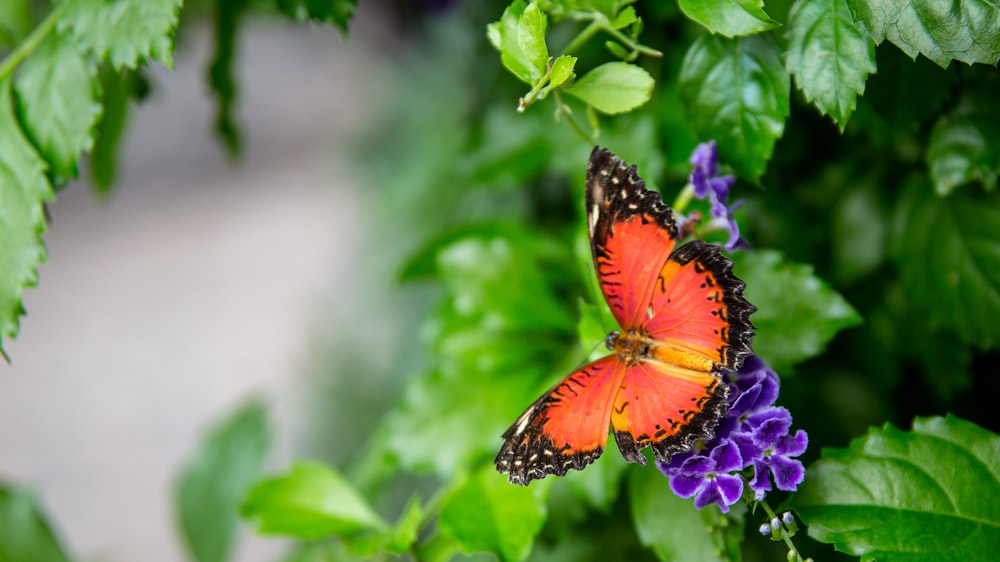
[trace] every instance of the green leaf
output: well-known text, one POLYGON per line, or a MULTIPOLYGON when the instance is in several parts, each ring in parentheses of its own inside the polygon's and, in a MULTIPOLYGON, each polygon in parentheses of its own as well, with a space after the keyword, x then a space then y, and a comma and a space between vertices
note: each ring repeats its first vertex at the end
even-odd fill
POLYGON ((714 34, 719 34, 729 37, 751 35, 774 28, 780 25, 769 16, 763 8, 764 2, 760 0, 679 0, 678 4, 682 11, 691 19, 702 25, 714 34))
POLYGON ((34 25, 32 13, 29 0, 5 0, 0 3, 0 47, 14 47, 24 39, 31 31, 34 25))
POLYGON ((268 448, 268 429, 265 409, 260 403, 251 403, 234 413, 231 417, 212 429, 183 473, 177 486, 176 507, 184 538, 194 560, 198 562, 222 562, 229 559, 232 544, 238 524, 240 503, 252 481, 259 477, 268 448))
POLYGON ((19 113, 27 135, 49 163, 55 183, 60 184, 78 175, 77 161, 84 150, 89 150, 93 142, 91 130, 102 109, 95 65, 79 53, 72 44, 56 34, 50 34, 20 66, 14 84, 19 113))
POLYGON ((972 423, 953 416, 915 419, 911 432, 902 431, 888 424, 851 443, 848 449, 824 449, 823 458, 807 470, 806 479, 793 500, 793 506, 807 524, 810 536, 866 561, 893 562, 930 561, 939 562, 975 560, 994 550, 1000 542, 1000 474, 1000 437, 972 423))
POLYGON ((959 190, 946 198, 936 197, 926 185, 918 184, 911 187, 899 208, 901 230, 895 234, 898 251, 896 257, 904 290, 917 307, 929 313, 931 321, 956 331, 966 343, 988 349, 1000 341, 1000 324, 996 320, 1000 314, 1000 195, 978 193, 974 190, 959 190))
POLYGON ((887 39, 912 58, 922 54, 943 68, 947 68, 951 60, 958 60, 969 64, 978 63, 996 65, 1000 55, 1000 6, 988 0, 956 0, 952 2, 937 2, 930 0, 848 0, 855 18, 866 26, 877 44, 887 39))
POLYGON ((944 197, 961 185, 972 182, 980 182, 988 192, 996 189, 1000 172, 1000 116, 992 107, 981 110, 957 111, 939 119, 931 132, 926 156, 936 192, 944 197))
POLYGON ((839 294, 813 274, 813 266, 783 261, 781 253, 771 250, 759 250, 739 255, 735 261, 734 273, 746 282, 745 298, 758 308, 751 318, 756 327, 753 345, 755 353, 761 356, 779 373, 795 364, 820 354, 836 333, 843 329, 860 324, 862 319, 855 309, 839 294))
POLYGON ((299 21, 310 19, 318 22, 334 24, 343 34, 347 33, 349 23, 356 8, 356 0, 277 0, 277 4, 282 11, 299 21))
POLYGON ((535 537, 541 530, 547 516, 546 502, 550 481, 540 481, 528 487, 523 487, 509 484, 504 476, 497 473, 491 463, 487 464, 458 486, 444 499, 438 524, 443 534, 456 540, 465 553, 484 551, 495 553, 502 561, 514 561, 525 560, 530 552, 535 537))
POLYGON ((693 500, 678 498, 669 487, 669 480, 653 465, 631 471, 628 485, 631 513, 640 542, 654 551, 661 560, 687 560, 733 562, 741 560, 740 547, 744 530, 744 520, 741 505, 736 505, 727 517, 714 504, 700 510, 694 507, 693 500))
POLYGON ((886 260, 889 213, 884 209, 880 198, 881 186, 870 180, 860 180, 845 188, 842 198, 833 210, 832 233, 833 268, 834 282, 840 284, 852 283, 861 279, 875 271, 886 260))
POLYGON ((97 191, 101 193, 109 192, 115 180, 120 140, 128 119, 131 96, 138 78, 136 71, 127 69, 115 70, 108 64, 102 64, 98 74, 103 94, 101 99, 102 107, 101 116, 94 130, 94 143, 89 162, 92 180, 97 191))
POLYGON ((214 57, 209 68, 209 82, 217 101, 216 131, 224 143, 231 157, 240 154, 241 134, 233 113, 237 92, 232 67, 234 55, 237 45, 237 36, 240 18, 247 7, 248 0, 219 0, 215 12, 215 35, 216 41, 214 57))
POLYGON ((572 77, 577 58, 565 55, 561 55, 554 60, 550 71, 549 84, 549 88, 555 88, 565 83, 568 79, 572 77))
POLYGON ((66 4, 66 11, 57 26, 60 31, 69 34, 82 46, 100 59, 108 58, 116 69, 133 68, 147 58, 151 58, 167 67, 172 69, 174 44, 173 37, 182 0, 75 0, 66 4))
POLYGON ((876 71, 875 48, 865 29, 855 22, 848 8, 846 0, 797 0, 791 9, 787 34, 788 44, 786 66, 807 99, 835 121, 842 131, 856 107, 858 96, 864 93, 867 76, 876 71))
POLYGON ((633 7, 631 6, 627 6, 619 12, 610 22, 611 27, 615 29, 621 29, 637 21, 637 16, 633 7))
POLYGON ((350 535, 365 531, 384 531, 387 525, 358 493, 338 472, 318 463, 297 463, 287 474, 262 481, 252 488, 242 506, 242 513, 245 518, 254 520, 260 533, 279 534, 302 538, 320 538, 332 535, 350 535))
POLYGON ((379 552, 384 551, 399 555, 406 553, 416 542, 421 522, 424 515, 419 499, 415 497, 408 503, 396 524, 390 529, 355 539, 349 539, 348 544, 352 551, 360 557, 370 558, 379 552))
POLYGON ((646 103, 650 99, 655 81, 651 75, 641 67, 623 62, 610 62, 595 68, 580 78, 565 91, 591 105, 596 109, 607 114, 615 114, 627 112, 646 103))
POLYGON ((530 2, 519 18, 517 40, 519 49, 532 72, 532 82, 536 83, 547 70, 548 58, 548 53, 545 41, 545 34, 547 23, 547 19, 535 2, 530 2))
POLYGON ((24 288, 37 284, 37 266, 46 259, 46 251, 40 236, 46 231, 44 204, 55 197, 45 175, 45 163, 22 133, 12 110, 10 78, 0 80, 0 240, 4 240, 0 247, 0 355, 6 356, 3 350, 3 339, 16 337, 19 327, 19 316, 24 313, 22 298, 24 288))
POLYGON ((520 22, 527 5, 523 0, 515 0, 505 10, 499 21, 488 27, 488 33, 497 38, 502 62, 507 69, 522 81, 533 85, 542 75, 544 68, 540 71, 534 66, 530 57, 522 51, 520 37, 520 22))
POLYGON ((602 513, 608 514, 617 500, 622 487, 621 482, 629 466, 622 456, 613 451, 607 451, 585 470, 581 471, 570 471, 556 482, 562 482, 569 486, 577 496, 581 498, 592 508, 602 513))
POLYGON ((758 182, 772 153, 776 139, 783 135, 785 119, 789 116, 789 78, 781 62, 778 47, 768 34, 732 40, 711 36, 702 36, 687 51, 681 69, 679 94, 686 105, 688 118, 701 138, 717 140, 721 159, 731 164, 739 175, 758 182))
POLYGON ((0 562, 68 562, 70 559, 63 549, 58 538, 40 511, 35 495, 28 491, 0 484, 0 562))

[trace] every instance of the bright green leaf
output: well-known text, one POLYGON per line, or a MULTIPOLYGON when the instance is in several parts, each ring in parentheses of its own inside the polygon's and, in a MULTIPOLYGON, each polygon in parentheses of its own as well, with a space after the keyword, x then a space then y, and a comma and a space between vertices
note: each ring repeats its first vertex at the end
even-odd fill
POLYGON ((13 47, 22 41, 30 32, 34 24, 30 2, 26 0, 5 0, 0 3, 0 47, 13 47))
POLYGON ((928 312, 932 321, 956 331, 966 343, 986 348, 1000 342, 1000 258, 1000 197, 997 193, 985 194, 969 189, 959 190, 945 198, 935 196, 927 185, 913 185, 900 207, 901 229, 896 235, 898 251, 896 256, 902 282, 907 294, 917 307, 928 312))
POLYGON ((572 76, 577 58, 565 55, 561 55, 554 60, 550 71, 549 84, 549 88, 555 88, 563 84, 572 76))
POLYGON ((598 511, 606 514, 610 512, 621 491, 621 481, 630 465, 622 456, 615 451, 609 450, 583 471, 570 471, 557 482, 563 482, 571 488, 577 496, 583 499, 589 506, 598 511))
POLYGON ((634 8, 631 6, 627 6, 618 13, 610 23, 611 26, 615 29, 621 29, 637 21, 637 17, 634 8))
POLYGON ((547 19, 535 2, 530 2, 519 18, 517 40, 519 49, 528 65, 534 83, 541 79, 547 69, 548 59, 548 53, 545 41, 545 34, 547 23, 547 19))
POLYGON ((823 458, 807 469, 806 478, 792 504, 808 526, 810 536, 866 561, 893 562, 955 562, 981 559, 1000 544, 1000 455, 1000 437, 968 421, 951 416, 915 419, 912 432, 902 431, 888 424, 851 443, 849 449, 824 449, 823 458))
POLYGON ((990 0, 955 0, 951 2, 943 2, 932 0, 848 0, 855 18, 865 25, 877 44, 887 39, 912 58, 922 54, 945 69, 953 59, 970 64, 979 63, 996 65, 1000 55, 1000 6, 990 0))
POLYGON ((398 521, 392 528, 355 539, 349 539, 348 544, 352 551, 359 556, 370 558, 379 552, 386 551, 394 554, 401 555, 408 551, 415 544, 424 514, 418 498, 414 497, 406 506, 398 521))
POLYGON ((526 488, 508 483, 506 477, 497 473, 491 463, 476 472, 447 496, 443 502, 438 523, 442 533, 456 540, 465 553, 484 551, 495 553, 501 561, 523 561, 529 554, 535 537, 541 530, 547 516, 546 501, 550 481, 539 481, 526 488))
POLYGON ((814 275, 811 266, 784 261, 780 253, 769 250, 760 250, 736 256, 734 271, 747 285, 744 292, 746 299, 758 308, 750 319, 756 327, 753 345, 755 353, 761 356, 779 373, 797 363, 820 354, 835 334, 841 330, 861 323, 861 317, 843 297, 814 275))
POLYGON ((996 189, 1000 172, 1000 117, 992 106, 980 111, 961 111, 939 118, 931 133, 926 156, 936 191, 939 195, 947 195, 963 184, 977 181, 989 191, 996 189))
POLYGON ((346 34, 349 22, 353 15, 356 8, 356 0, 277 0, 279 8, 287 14, 300 21, 310 19, 318 22, 333 23, 341 32, 346 34))
POLYGON ((641 67, 623 62, 610 62, 597 67, 580 78, 570 87, 566 91, 606 114, 616 114, 630 111, 646 103, 650 99, 655 81, 651 75, 641 67))
POLYGON ((64 551, 58 538, 40 511, 35 495, 28 491, 0 484, 0 562, 68 562, 70 559, 64 551))
POLYGON ((0 247, 0 355, 3 355, 3 339, 16 337, 19 327, 19 316, 24 313, 22 298, 24 288, 37 284, 37 266, 46 259, 46 250, 40 236, 46 231, 44 204, 55 197, 45 175, 45 163, 22 133, 17 120, 12 111, 10 78, 0 80, 0 240, 4 240, 0 247))
POLYGON ((337 472, 323 465, 315 463, 298 463, 287 474, 262 481, 251 489, 242 507, 242 516, 255 522, 259 533, 280 534, 302 538, 320 538, 332 535, 350 535, 365 531, 380 531, 386 529, 387 525, 349 483, 337 472))
POLYGON ((787 38, 789 43, 787 51, 786 66, 808 101, 814 103, 823 113, 832 117, 842 130, 856 107, 857 97, 864 93, 867 76, 876 71, 874 45, 864 28, 855 22, 848 8, 846 0, 797 0, 790 10, 787 38))
POLYGON ((661 560, 688 560, 730 562, 737 562, 741 559, 739 546, 742 540, 744 523, 742 508, 739 504, 726 517, 714 504, 700 510, 695 508, 692 499, 681 499, 673 493, 669 486, 669 480, 654 466, 648 466, 632 471, 628 483, 629 502, 632 516, 640 542, 654 551, 661 560))
MULTIPOLYGON (((512 73, 525 83, 533 84, 541 75, 533 65, 529 56, 522 51, 520 39, 520 20, 528 5, 522 0, 515 0, 505 10, 499 22, 494 23, 492 29, 497 29, 496 33, 499 37, 499 48, 503 65, 512 73)), ((488 33, 492 32, 488 27, 488 33)))
POLYGON ((89 150, 93 143, 92 128, 101 111, 95 64, 79 53, 72 44, 56 34, 51 34, 20 66, 14 84, 19 113, 27 135, 49 163, 56 182, 61 183, 78 175, 76 162, 84 150, 89 150))
POLYGON ((252 481, 259 477, 268 447, 268 430, 265 410, 261 404, 251 402, 211 431, 182 475, 177 488, 176 507, 183 535, 193 559, 199 562, 223 562, 228 560, 238 523, 240 503, 252 481))
POLYGON ((679 0, 678 4, 683 12, 691 19, 704 26, 713 34, 719 34, 729 37, 751 35, 774 28, 780 25, 769 16, 763 8, 764 2, 760 0, 679 0))
POLYGON ((173 37, 182 0, 76 0, 66 4, 67 8, 58 24, 59 30, 74 37, 77 42, 100 59, 108 58, 116 69, 133 68, 148 57, 172 69, 174 44, 173 37))
POLYGON ((772 153, 775 142, 783 133, 785 121, 789 114, 789 78, 781 62, 778 47, 769 35, 763 34, 740 39, 728 40, 713 36, 703 36, 692 45, 685 56, 681 69, 679 94, 686 105, 688 118, 702 139, 716 139, 722 160, 732 165, 740 176, 755 181, 759 180, 772 153))

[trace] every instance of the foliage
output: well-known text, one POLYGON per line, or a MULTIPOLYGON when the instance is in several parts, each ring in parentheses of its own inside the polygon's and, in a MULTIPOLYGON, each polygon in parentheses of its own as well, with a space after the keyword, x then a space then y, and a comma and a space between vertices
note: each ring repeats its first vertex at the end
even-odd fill
MULTIPOLYGON (((992 100, 1000 82, 1000 10, 988 2, 966 0, 938 9, 927 3, 851 0, 629 2, 621 0, 515 0, 505 7, 464 4, 415 20, 408 68, 398 70, 397 97, 360 155, 382 202, 379 220, 409 253, 399 269, 403 286, 432 285, 437 296, 422 325, 423 360, 397 368, 405 387, 356 456, 337 468, 306 461, 259 481, 235 502, 264 453, 258 409, 214 431, 180 483, 179 515, 196 559, 226 560, 233 529, 224 516, 208 537, 194 534, 193 500, 241 514, 260 531, 299 540, 291 561, 403 556, 437 561, 485 550, 500 559, 775 559, 784 550, 825 559, 908 560, 984 558, 1000 539, 995 486, 998 449, 994 411, 1000 308, 999 112, 992 100), (778 402, 809 435, 804 482, 798 492, 775 492, 805 525, 800 535, 793 516, 774 513, 768 502, 736 504, 729 513, 678 499, 658 469, 626 464, 612 449, 586 470, 516 488, 495 472, 491 462, 502 432, 541 392, 584 360, 613 325, 595 285, 584 219, 582 189, 586 157, 595 143, 609 147, 631 164, 679 212, 713 217, 696 226, 699 236, 723 243, 736 224, 751 248, 730 254, 756 311, 755 351, 784 377, 778 402), (735 177, 721 216, 687 186, 692 148, 708 139, 717 142, 719 160, 735 177)), ((0 191, 0 338, 16 336, 23 292, 43 259, 44 207, 59 186, 78 174, 79 154, 90 149, 97 186, 110 186, 129 101, 144 85, 140 66, 150 59, 170 66, 178 2, 84 0, 56 5, 36 26, 29 11, 13 9, 0 28, 0 42, 13 47, 0 67, 0 191)), ((239 28, 253 2, 217 1, 217 52, 211 78, 220 103, 218 125, 225 144, 238 152, 239 128, 229 108, 239 91, 229 69, 239 28)), ((35 538, 11 544, 0 524, 0 544, 61 553, 33 502, 0 496, 0 519, 14 513, 35 538)), ((282 13, 346 28, 354 7, 351 2, 277 1, 282 13)))

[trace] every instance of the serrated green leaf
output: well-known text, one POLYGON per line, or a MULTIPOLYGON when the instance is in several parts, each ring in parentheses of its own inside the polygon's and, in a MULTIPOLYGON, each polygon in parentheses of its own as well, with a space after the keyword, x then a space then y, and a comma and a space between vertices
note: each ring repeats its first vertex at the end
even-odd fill
POLYGON ((484 551, 494 553, 503 561, 519 561, 527 558, 535 537, 541 530, 547 516, 546 502, 550 481, 539 481, 527 487, 518 486, 508 483, 506 478, 496 472, 491 463, 476 472, 447 496, 443 502, 438 523, 443 534, 456 540, 463 551, 467 553, 484 551))
POLYGON ((69 558, 39 507, 35 495, 28 491, 0 483, 0 562, 69 562, 69 558))
POLYGON ((174 35, 182 0, 75 0, 66 4, 67 8, 57 25, 60 31, 71 36, 86 50, 93 53, 99 59, 107 58, 116 69, 133 68, 149 57, 169 68, 173 68, 174 35))
POLYGON ((584 101, 603 113, 612 114, 624 113, 642 105, 649 101, 655 81, 651 75, 641 67, 623 62, 610 62, 595 68, 577 80, 566 92, 584 101))
POLYGON ((535 2, 530 2, 519 18, 517 40, 519 49, 528 65, 532 78, 532 84, 537 83, 547 70, 548 58, 548 53, 545 41, 545 33, 547 25, 547 18, 535 2))
POLYGON ((944 116, 937 121, 931 133, 926 154, 931 176, 938 194, 945 197, 961 185, 972 182, 979 182, 988 192, 996 189, 1000 172, 1000 115, 991 107, 983 111, 962 111, 944 116))
POLYGON ((3 339, 16 337, 19 327, 19 316, 24 314, 22 299, 24 288, 37 284, 37 266, 46 260, 46 250, 41 238, 46 229, 44 203, 55 198, 45 175, 45 163, 22 133, 12 110, 10 78, 0 79, 0 240, 4 240, 0 247, 0 355, 4 355, 3 339))
POLYGON ((789 78, 781 62, 778 47, 769 35, 763 34, 744 38, 729 40, 713 36, 703 36, 692 45, 685 55, 681 70, 679 93, 686 106, 687 116, 702 139, 716 139, 721 159, 733 166, 739 175, 753 181, 759 180, 773 151, 775 141, 783 134, 785 121, 789 114, 789 78))
POLYGON ((843 329, 860 324, 862 319, 855 309, 840 295, 814 274, 811 266, 784 261, 780 253, 772 250, 760 250, 740 255, 734 266, 735 274, 746 282, 745 298, 758 308, 751 319, 756 327, 753 345, 755 353, 763 357, 770 366, 780 373, 797 363, 820 354, 836 333, 843 329))
POLYGON ((1000 54, 1000 6, 988 0, 958 0, 951 2, 936 2, 932 0, 848 0, 855 18, 866 26, 876 43, 887 39, 913 59, 920 53, 945 69, 953 59, 970 64, 977 63, 996 65, 1000 54))
POLYGON ((902 431, 888 424, 881 429, 872 429, 867 436, 852 441, 848 449, 824 449, 823 458, 806 470, 806 479, 793 500, 793 506, 807 524, 810 536, 822 542, 834 544, 838 550, 860 557, 862 561, 897 562, 929 561, 942 562, 984 559, 1000 542, 1000 466, 1000 437, 968 421, 950 415, 946 418, 916 418, 911 432, 902 431))
POLYGON ((780 25, 765 12, 763 0, 679 0, 678 5, 687 17, 702 25, 714 34, 719 34, 728 37, 751 35, 774 28, 780 25))
POLYGON ((696 560, 700 561, 739 562, 741 555, 739 546, 743 536, 744 520, 741 505, 735 506, 726 517, 714 504, 698 511, 691 500, 678 498, 669 487, 669 481, 654 465, 631 471, 628 483, 629 502, 632 516, 640 542, 654 551, 661 560, 696 560))
POLYGON ((299 21, 310 19, 318 22, 334 24, 343 34, 347 33, 349 23, 356 8, 356 0, 277 0, 279 8, 287 14, 299 21))
POLYGON ((234 413, 229 419, 212 429, 183 473, 177 487, 176 508, 182 533, 193 559, 199 562, 223 562, 228 560, 238 523, 240 503, 252 481, 259 477, 268 448, 268 427, 264 407, 258 403, 251 403, 234 413))
POLYGON ((388 526, 358 493, 338 472, 318 463, 298 463, 286 474, 262 481, 252 488, 242 506, 242 516, 255 522, 258 533, 279 534, 302 538, 320 538, 335 535, 351 535, 365 531, 384 531, 388 526))
POLYGON ((1000 315, 1000 200, 999 193, 984 194, 971 189, 959 190, 946 198, 936 197, 928 186, 919 183, 911 188, 900 207, 901 230, 895 234, 898 251, 896 257, 904 290, 917 307, 928 312, 932 321, 956 331, 966 343, 986 348, 1000 343, 1000 324, 996 320, 1000 315))
POLYGON ((92 128, 103 107, 98 100, 100 95, 95 66, 92 61, 82 56, 72 44, 57 34, 50 34, 20 66, 14 84, 19 114, 27 135, 50 165, 50 172, 56 184, 60 184, 78 175, 77 162, 82 152, 91 148, 93 141, 92 128))
POLYGON ((865 29, 855 22, 845 0, 797 0, 791 8, 786 36, 789 44, 786 54, 786 67, 807 99, 818 107, 822 113, 831 116, 842 131, 856 107, 858 96, 864 93, 867 76, 876 71, 875 48, 865 29))
POLYGON ((572 77, 577 58, 565 55, 561 55, 554 60, 550 70, 549 85, 550 88, 555 88, 565 83, 568 79, 572 77))

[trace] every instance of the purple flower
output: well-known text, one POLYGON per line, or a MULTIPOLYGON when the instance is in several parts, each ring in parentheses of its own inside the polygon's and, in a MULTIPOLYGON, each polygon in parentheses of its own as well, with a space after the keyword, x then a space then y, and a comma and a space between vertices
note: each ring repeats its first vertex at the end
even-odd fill
POLYGON ((793 417, 786 408, 774 406, 780 390, 780 378, 760 357, 750 356, 737 372, 724 372, 723 379, 729 386, 729 409, 716 428, 716 436, 710 440, 699 442, 694 450, 674 455, 668 463, 658 462, 659 469, 671 480, 670 486, 678 496, 686 498, 695 497, 695 504, 699 509, 713 502, 725 512, 741 497, 745 479, 751 476, 743 471, 753 466, 753 476, 748 485, 758 502, 774 486, 783 491, 794 491, 803 480, 804 470, 801 462, 792 458, 803 453, 808 445, 807 435, 801 430, 789 436, 793 417))
POLYGON ((740 236, 738 224, 732 214, 742 205, 742 200, 736 202, 732 205, 728 205, 729 191, 737 179, 732 175, 719 176, 718 152, 715 140, 697 145, 689 161, 694 167, 689 177, 695 196, 700 199, 708 199, 711 206, 711 229, 728 230, 731 235, 724 246, 729 252, 739 248, 749 248, 749 244, 740 236))

